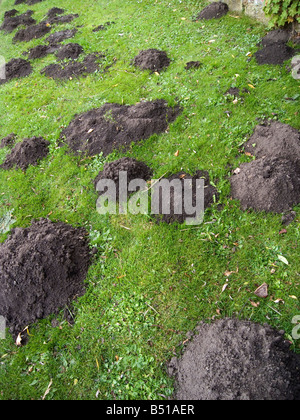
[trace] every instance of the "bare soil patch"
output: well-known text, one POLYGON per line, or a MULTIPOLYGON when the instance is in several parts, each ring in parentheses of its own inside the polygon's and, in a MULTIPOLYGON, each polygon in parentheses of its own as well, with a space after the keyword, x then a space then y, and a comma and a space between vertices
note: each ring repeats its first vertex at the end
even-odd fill
POLYGON ((174 399, 183 400, 299 400, 300 394, 299 372, 300 368, 300 357, 289 349, 291 344, 283 339, 283 332, 279 332, 266 325, 263 326, 252 322, 233 319, 225 319, 209 324, 201 323, 197 329, 197 334, 187 345, 181 358, 173 358, 169 365, 169 374, 176 378, 176 392, 174 399))

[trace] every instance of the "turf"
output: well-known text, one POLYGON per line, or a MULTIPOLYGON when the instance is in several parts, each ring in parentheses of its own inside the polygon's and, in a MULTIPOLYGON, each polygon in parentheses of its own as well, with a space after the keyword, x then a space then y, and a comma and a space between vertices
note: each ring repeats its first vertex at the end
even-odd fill
MULTIPOLYGON (((107 69, 83 78, 64 81, 52 81, 39 73, 43 68, 55 61, 52 55, 33 61, 34 71, 28 78, 14 80, 0 87, 0 139, 15 131, 19 141, 26 137, 41 136, 51 142, 49 157, 26 171, 0 171, 0 240, 4 242, 12 227, 28 227, 33 219, 43 217, 84 227, 89 231, 91 242, 98 250, 87 278, 87 293, 58 316, 45 319, 28 329, 29 343, 18 349, 8 333, 6 340, 0 340, 0 399, 165 399, 174 393, 173 383, 166 373, 166 362, 175 354, 179 354, 188 332, 194 329, 200 320, 212 320, 231 316, 263 323, 285 330, 294 351, 299 351, 299 341, 292 337, 293 317, 300 314, 299 301, 300 266, 299 257, 299 205, 296 209, 297 218, 282 234, 281 215, 240 211, 239 202, 231 201, 229 178, 232 169, 252 159, 243 153, 242 146, 262 118, 276 119, 300 129, 299 109, 300 85, 283 66, 259 66, 251 56, 258 50, 257 44, 267 29, 252 20, 231 13, 219 21, 197 22, 193 19, 207 3, 203 1, 153 0, 65 1, 58 3, 69 13, 79 13, 79 18, 69 24, 60 25, 57 30, 81 26, 72 41, 82 45, 86 53, 105 52, 107 69), (126 155, 143 161, 154 170, 154 179, 183 170, 192 173, 199 169, 208 171, 220 194, 219 202, 206 212, 204 224, 197 227, 156 225, 148 216, 100 216, 96 210, 97 195, 92 182, 105 163, 123 156, 119 151, 107 157, 84 158, 67 154, 56 145, 61 132, 75 115, 110 102, 131 105, 143 100, 166 99, 170 105, 181 104, 183 112, 167 132, 132 146, 126 155), (170 67, 159 74, 138 70, 130 63, 140 50, 149 48, 165 50, 171 59, 170 67), (250 92, 237 102, 223 94, 231 87, 247 88, 250 92), (269 286, 269 298, 263 299, 254 296, 255 289, 265 281, 269 286), (197 69, 185 70, 188 61, 199 61, 203 64, 197 69), (116 22, 98 33, 91 30, 110 21, 116 22), (285 264, 280 256, 285 257, 289 264, 285 264)), ((12 44, 14 33, 6 35, 0 32, 1 55, 7 60, 20 57, 22 52, 39 44, 41 40, 12 44)), ((59 5, 53 0, 47 0, 33 6, 20 5, 16 8, 23 13, 29 8, 35 11, 34 18, 40 21, 51 7, 59 5)), ((13 7, 13 0, 3 0, 0 6, 1 16, 13 7)), ((9 150, 0 150, 0 164, 9 150)))

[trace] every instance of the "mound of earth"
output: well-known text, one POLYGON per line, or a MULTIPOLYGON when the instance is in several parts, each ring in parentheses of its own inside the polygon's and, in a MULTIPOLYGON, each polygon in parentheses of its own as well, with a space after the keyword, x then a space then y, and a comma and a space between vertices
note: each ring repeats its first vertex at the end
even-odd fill
POLYGON ((54 18, 65 13, 65 10, 61 8, 56 7, 52 7, 54 8, 49 9, 47 13, 47 18, 50 19, 54 18))
POLYGON ((46 1, 44 0, 16 0, 15 3, 15 5, 23 4, 25 3, 29 5, 33 5, 39 3, 43 1, 46 1))
POLYGON ((50 142, 45 140, 41 137, 33 137, 31 138, 25 139, 14 147, 11 152, 6 158, 4 162, 0 167, 2 169, 8 170, 15 168, 13 167, 19 168, 25 171, 30 165, 36 166, 40 160, 48 156, 50 142))
POLYGON ((166 52, 155 49, 142 50, 134 59, 133 63, 135 66, 143 70, 149 70, 152 72, 159 72, 166 68, 170 65, 170 60, 168 57, 166 52))
POLYGON ((170 182, 178 179, 181 183, 182 187, 181 191, 175 189, 171 189, 170 194, 170 198, 168 201, 166 197, 162 197, 162 192, 160 192, 159 200, 160 204, 159 214, 155 216, 155 217, 158 222, 162 222, 170 224, 173 223, 178 223, 183 224, 187 218, 195 218, 196 214, 187 214, 185 210, 185 203, 187 199, 185 196, 184 180, 192 180, 192 204, 195 208, 196 204, 197 193, 196 186, 196 180, 203 179, 205 188, 204 193, 204 209, 206 209, 212 205, 218 197, 218 193, 216 188, 210 184, 210 179, 207 171, 197 171, 194 177, 184 172, 180 172, 166 179, 170 182), (162 204, 165 205, 170 205, 170 213, 163 214, 162 204), (176 214, 176 204, 180 203, 182 201, 182 210, 181 214, 176 214))
POLYGON ((51 31, 52 27, 45 22, 41 22, 38 24, 29 26, 28 28, 22 29, 17 32, 13 39, 13 42, 27 42, 33 39, 38 39, 43 37, 51 31))
POLYGON ((100 25, 93 29, 93 32, 97 32, 105 30, 107 30, 107 27, 112 25, 116 23, 114 22, 107 22, 104 24, 100 25))
POLYGON ((229 8, 227 4, 222 2, 213 2, 202 10, 198 16, 197 15, 196 20, 204 20, 219 19, 226 15, 229 11, 229 8))
POLYGON ((102 152, 104 156, 109 155, 113 150, 121 148, 128 149, 131 143, 146 139, 152 135, 162 133, 168 128, 168 124, 175 120, 181 111, 178 106, 174 108, 168 107, 167 101, 161 100, 157 100, 152 102, 143 102, 136 105, 130 106, 115 104, 106 104, 98 109, 93 109, 80 115, 76 115, 67 128, 62 131, 61 138, 61 145, 63 145, 63 140, 76 155, 81 152, 91 156, 97 155, 102 152))
POLYGON ((29 60, 42 58, 57 51, 59 47, 55 45, 39 45, 37 46, 32 48, 27 52, 23 53, 23 55, 28 55, 28 58, 29 60))
POLYGON ((4 15, 4 19, 7 18, 16 16, 19 12, 19 11, 15 9, 11 9, 11 10, 5 12, 4 15))
POLYGON ((267 45, 262 49, 255 53, 256 59, 259 65, 267 64, 272 65, 281 65, 286 61, 290 59, 296 54, 296 50, 289 46, 284 43, 272 43, 267 45))
POLYGON ((0 245, 0 262, 1 278, 0 301, 0 314, 6 318, 7 324, 15 337, 29 325, 58 311, 63 308, 76 298, 84 294, 84 283, 91 260, 88 240, 86 231, 63 223, 53 223, 46 219, 42 219, 33 223, 29 228, 23 229, 19 228, 13 229, 6 242, 0 245))
POLYGON ((188 70, 193 69, 197 69, 201 67, 202 65, 203 64, 199 61, 191 61, 187 63, 186 62, 186 66, 185 69, 188 70))
POLYGON ((252 322, 233 319, 225 319, 209 324, 201 323, 197 329, 197 334, 186 347, 180 359, 173 358, 169 364, 169 374, 176 377, 176 392, 174 399, 181 400, 300 400, 300 384, 299 380, 300 362, 300 357, 289 349, 291 344, 284 340, 283 331, 278 332, 267 325, 263 326, 252 322))
POLYGON ((70 14, 61 16, 64 11, 61 11, 64 9, 52 8, 54 9, 50 9, 44 21, 51 25, 58 24, 70 23, 71 22, 76 18, 80 17, 79 16, 78 14, 70 14))
POLYGON ((259 125, 256 128, 253 134, 245 146, 245 151, 252 154, 257 158, 267 157, 271 158, 276 157, 300 162, 300 132, 289 125, 274 121, 273 121, 270 123, 266 122, 265 124, 259 125))
POLYGON ((242 210, 251 209, 262 211, 277 213, 281 213, 291 209, 294 206, 300 204, 300 170, 299 163, 284 159, 278 158, 262 158, 249 163, 242 164, 231 178, 232 198, 240 200, 242 210))
POLYGON ((277 29, 268 33, 262 40, 262 45, 265 47, 274 44, 278 43, 280 44, 284 44, 288 43, 292 35, 291 32, 283 29, 277 29))
POLYGON ((4 20, 1 26, 0 25, 0 30, 2 30, 8 33, 10 33, 14 31, 17 27, 21 25, 24 26, 30 26, 36 24, 36 20, 31 17, 34 12, 30 10, 20 15, 16 16, 17 12, 19 11, 13 10, 6 13, 5 12, 4 20))
POLYGON ((126 192, 129 197, 128 190, 129 183, 133 180, 137 179, 141 179, 147 181, 151 179, 153 173, 151 169, 144 163, 136 160, 132 158, 125 157, 110 163, 106 163, 103 170, 98 175, 94 181, 95 189, 99 181, 105 179, 109 179, 114 181, 117 188, 117 200, 119 200, 119 191, 120 187, 119 180, 119 176, 120 172, 127 172, 127 181, 126 192))
POLYGON ((76 43, 69 43, 69 44, 62 46, 58 51, 56 55, 58 59, 62 60, 67 59, 77 59, 84 51, 83 47, 80 45, 76 43))
POLYGON ((14 133, 12 133, 2 139, 0 142, 0 148, 11 147, 14 145, 16 136, 14 133))
POLYGON ((47 42, 52 45, 52 44, 56 44, 61 42, 67 39, 73 38, 76 34, 79 31, 76 29, 68 29, 70 30, 65 30, 56 32, 52 34, 48 37, 46 39, 47 42))
POLYGON ((5 74, 6 78, 4 79, 0 79, 0 85, 8 82, 13 79, 25 77, 31 74, 33 70, 31 65, 28 61, 18 58, 20 59, 13 59, 6 63, 5 68, 5 74))
MULTIPOLYGON (((99 63, 99 60, 103 59, 104 55, 101 53, 94 53, 88 55, 81 61, 70 61, 65 65, 56 64, 52 64, 44 68, 41 73, 53 79, 68 79, 82 76, 93 73, 101 68, 101 63, 99 63)), ((77 48, 77 53, 79 51, 77 48)), ((74 54, 74 48, 73 51, 74 54)))

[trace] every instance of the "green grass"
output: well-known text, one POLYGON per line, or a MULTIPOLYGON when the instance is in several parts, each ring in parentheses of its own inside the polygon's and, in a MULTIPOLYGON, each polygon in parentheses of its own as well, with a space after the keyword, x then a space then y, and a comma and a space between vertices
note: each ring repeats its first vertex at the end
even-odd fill
MULTIPOLYGON (((87 293, 68 309, 73 319, 71 326, 62 313, 30 326, 30 342, 20 349, 15 346, 10 335, 0 342, 0 399, 41 399, 49 385, 48 399, 164 399, 173 393, 173 383, 166 373, 166 362, 175 354, 179 354, 188 331, 193 330, 199 321, 234 316, 284 329, 294 351, 299 351, 299 341, 292 339, 292 317, 300 314, 299 301, 300 266, 299 257, 299 207, 295 208, 298 219, 288 227, 286 235, 278 235, 282 228, 280 215, 240 211, 239 204, 230 199, 229 170, 250 159, 240 150, 260 119, 274 118, 300 129, 299 108, 299 81, 294 80, 284 66, 258 66, 254 60, 248 61, 248 52, 253 53, 267 29, 245 17, 237 18, 228 16, 219 21, 196 22, 192 19, 206 3, 197 1, 162 0, 66 1, 58 3, 68 12, 80 14, 75 24, 81 27, 73 41, 81 44, 87 52, 105 51, 107 65, 113 64, 108 72, 99 72, 82 79, 63 82, 50 80, 40 74, 41 69, 55 60, 53 56, 34 61, 34 73, 27 78, 12 81, 0 87, 0 139, 14 131, 20 142, 24 137, 42 136, 51 142, 51 154, 37 166, 25 171, 0 171, 0 211, 1 243, 7 238, 7 228, 29 226, 33 218, 47 217, 84 227, 90 232, 91 244, 99 249, 87 278, 87 293), (199 169, 207 169, 220 192, 220 201, 207 211, 204 224, 198 227, 156 225, 147 216, 100 216, 96 211, 96 195, 92 181, 105 163, 123 155, 117 152, 107 158, 86 159, 65 154, 65 150, 56 147, 62 130, 75 115, 108 102, 130 104, 159 98, 167 100, 170 105, 181 104, 184 111, 165 133, 132 146, 127 155, 142 160, 154 169, 154 178, 184 170, 191 173, 199 169), (148 48, 165 49, 172 60, 170 67, 159 75, 137 70, 129 63, 139 51, 148 48), (233 86, 250 89, 244 100, 236 104, 223 93, 233 86), (269 284, 269 299, 258 299, 252 292, 265 281, 269 284), (203 63, 200 69, 185 71, 185 64, 193 59, 203 63), (93 33, 93 28, 108 21, 116 22, 105 31, 93 33), (278 259, 280 254, 290 262, 286 265, 278 259), (225 271, 235 272, 226 278, 225 271), (227 281, 229 287, 221 291, 227 281)), ((38 44, 40 40, 13 45, 11 41, 14 35, 0 32, 0 54, 8 60, 22 56, 22 52, 38 44)), ((31 6, 38 21, 51 7, 59 5, 53 0, 31 6)), ((1 15, 13 7, 13 0, 4 0, 1 4, 1 15)), ((30 7, 21 4, 17 9, 22 13, 30 7)), ((0 150, 0 161, 4 160, 7 150, 0 150)), ((72 27, 73 23, 61 26, 58 30, 72 27)))

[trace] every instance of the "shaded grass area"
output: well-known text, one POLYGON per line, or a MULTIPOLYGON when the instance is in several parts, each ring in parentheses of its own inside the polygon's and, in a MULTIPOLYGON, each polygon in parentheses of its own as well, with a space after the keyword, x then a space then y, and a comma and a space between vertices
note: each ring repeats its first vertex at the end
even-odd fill
MULTIPOLYGON (((57 2, 48 0, 30 7, 39 21, 52 6, 64 7, 67 13, 78 13, 80 17, 70 24, 57 26, 58 30, 81 26, 72 42, 81 44, 87 53, 103 51, 109 71, 100 71, 88 77, 61 82, 48 79, 40 74, 41 69, 56 60, 53 55, 33 62, 34 72, 27 78, 12 81, 0 87, 0 139, 14 131, 20 141, 25 137, 42 136, 51 142, 50 156, 37 167, 22 171, 0 171, 0 218, 10 215, 14 227, 28 227, 33 218, 47 217, 84 227, 90 232, 91 244, 99 249, 87 279, 87 294, 58 316, 44 320, 29 328, 30 340, 24 348, 17 348, 10 337, 0 342, 0 399, 41 399, 49 386, 48 399, 164 399, 173 393, 173 383, 166 373, 165 361, 181 350, 188 331, 193 330, 199 321, 235 316, 285 329, 295 351, 299 351, 299 341, 292 339, 292 317, 300 314, 299 301, 300 266, 299 259, 299 206, 296 219, 282 235, 281 216, 240 211, 238 203, 230 199, 229 171, 252 159, 243 154, 242 146, 260 120, 267 118, 276 119, 300 129, 299 110, 299 81, 294 80, 284 66, 258 66, 253 58, 249 61, 266 29, 245 17, 240 18, 228 16, 219 21, 195 22, 193 18, 205 3, 197 1, 120 1, 57 2), (129 104, 162 98, 171 105, 181 104, 183 112, 167 132, 132 146, 126 155, 143 161, 154 169, 154 179, 183 170, 192 173, 198 169, 208 170, 220 193, 220 201, 207 211, 204 224, 198 227, 156 225, 147 216, 98 216, 95 206, 97 197, 92 181, 106 162, 100 155, 91 159, 69 155, 56 146, 60 133, 75 115, 108 102, 129 104), (139 51, 148 47, 166 50, 171 60, 170 68, 158 75, 136 69, 129 63, 139 51), (247 88, 249 92, 236 104, 223 94, 231 87, 247 88), (269 286, 269 299, 258 299, 252 292, 265 281, 269 286), (193 59, 203 63, 199 69, 185 70, 185 64, 193 59), (104 31, 93 33, 92 28, 109 21, 115 21, 104 31), (279 255, 288 259, 289 266, 280 261, 279 255)), ((39 44, 41 40, 12 45, 13 34, 0 34, 1 53, 7 60, 20 57, 23 51, 39 44)), ((13 0, 3 0, 0 13, 13 8, 13 0)), ((123 156, 122 152, 114 152, 106 161, 123 156)), ((25 4, 16 7, 21 13, 29 9, 25 4)), ((8 149, 0 150, 0 161, 4 159, 8 149)), ((3 242, 9 233, 2 233, 0 238, 3 242)))

